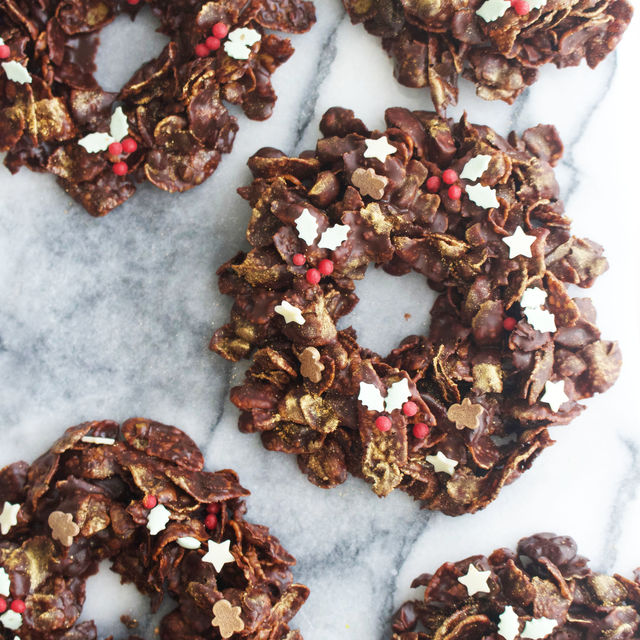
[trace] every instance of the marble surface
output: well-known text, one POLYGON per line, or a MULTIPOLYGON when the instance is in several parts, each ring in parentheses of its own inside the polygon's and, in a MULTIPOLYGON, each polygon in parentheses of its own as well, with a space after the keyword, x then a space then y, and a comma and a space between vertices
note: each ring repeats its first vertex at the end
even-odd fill
MULTIPOLYGON (((480 514, 456 518, 423 512, 404 494, 378 500, 363 482, 352 480, 330 492, 313 487, 298 473, 293 457, 263 451, 256 436, 241 435, 236 429, 237 411, 227 400, 230 383, 239 379, 243 366, 232 366, 206 349, 210 334, 227 317, 230 301, 218 295, 214 269, 245 245, 244 230, 250 212, 234 190, 249 180, 246 158, 261 146, 272 145, 291 153, 314 145, 321 113, 335 104, 353 108, 371 126, 381 125, 385 106, 430 107, 424 91, 402 88, 392 79, 391 65, 373 37, 348 23, 338 0, 318 0, 319 22, 310 35, 294 38, 298 52, 274 77, 280 100, 273 118, 265 124, 242 121, 235 148, 213 179, 184 195, 170 196, 148 185, 106 219, 92 219, 54 184, 53 178, 24 171, 13 177, 0 166, 0 464, 33 458, 67 426, 89 419, 143 415, 184 428, 205 451, 209 468, 234 467, 253 494, 249 499, 250 518, 270 526, 299 561, 294 576, 311 587, 311 597, 295 621, 307 640, 384 638, 392 610, 411 594, 411 577, 437 567, 441 562, 515 543, 520 536, 545 529, 573 535, 598 569, 630 573, 640 562, 637 533, 640 522, 640 433, 636 368, 640 362, 639 213, 635 195, 638 134, 635 126, 637 62, 640 56, 640 21, 636 19, 618 50, 596 70, 544 68, 541 80, 512 106, 477 100, 470 85, 463 83, 460 101, 473 121, 489 124, 504 134, 546 121, 557 125, 568 149, 558 171, 575 232, 603 243, 612 266, 591 291, 604 337, 620 340, 626 361, 619 383, 606 395, 588 402, 588 410, 570 426, 552 432, 559 443, 543 454, 530 471, 480 514)), ((417 276, 399 280, 371 272, 358 288, 363 302, 350 318, 365 345, 385 352, 409 333, 425 330, 433 295, 417 276)), ((163 46, 163 38, 144 31, 153 21, 147 15, 137 24, 116 23, 105 31, 98 72, 106 87, 116 88, 138 62, 163 46)), ((101 635, 126 636, 118 617, 127 611, 146 621, 146 638, 153 638, 154 618, 149 618, 147 602, 105 569, 89 582, 89 597, 83 616, 96 618, 101 635)), ((459 117, 463 106, 450 111, 459 117)))

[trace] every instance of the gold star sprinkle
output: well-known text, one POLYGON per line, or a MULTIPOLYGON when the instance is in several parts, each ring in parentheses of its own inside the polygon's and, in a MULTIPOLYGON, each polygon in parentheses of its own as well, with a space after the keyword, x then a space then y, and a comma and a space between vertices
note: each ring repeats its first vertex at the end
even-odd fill
POLYGON ((388 183, 388 178, 384 176, 380 176, 376 174, 374 169, 370 168, 368 169, 358 168, 353 172, 351 182, 358 189, 363 197, 369 196, 377 201, 382 198, 386 187, 388 183))
POLYGON ((321 382, 322 377, 322 372, 326 367, 320 363, 320 352, 314 347, 306 347, 299 357, 301 365, 300 371, 301 375, 315 383, 321 382))
POLYGON ((52 538, 59 541, 64 546, 69 547, 73 543, 73 539, 80 531, 78 525, 73 522, 73 515, 59 511, 53 511, 48 518, 48 523, 52 531, 52 538))
POLYGON ((473 403, 466 397, 461 404, 455 404, 450 406, 447 413, 448 419, 456 424, 457 429, 469 428, 473 430, 480 426, 480 417, 484 410, 482 406, 473 403))
POLYGON ((212 621, 212 626, 219 628, 221 636, 225 639, 229 638, 235 633, 242 631, 245 627, 244 623, 240 617, 241 608, 233 605, 228 601, 224 599, 216 602, 213 607, 213 611, 214 617, 212 621))

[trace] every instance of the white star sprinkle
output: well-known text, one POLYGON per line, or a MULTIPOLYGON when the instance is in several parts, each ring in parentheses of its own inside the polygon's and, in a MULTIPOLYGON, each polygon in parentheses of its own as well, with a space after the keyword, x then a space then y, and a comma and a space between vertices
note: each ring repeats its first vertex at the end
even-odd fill
POLYGON ((460 179, 464 179, 474 181, 481 177, 488 167, 492 156, 480 154, 470 159, 465 165, 460 175, 460 179))
POLYGON ((7 62, 3 62, 2 65, 8 79, 19 84, 31 84, 32 78, 30 74, 26 68, 18 62, 14 60, 7 62))
POLYGON ((200 548, 201 544, 200 541, 193 537, 189 536, 185 536, 177 539, 178 545, 185 549, 194 550, 200 548))
POLYGON ((221 544, 210 540, 207 542, 208 546, 208 551, 202 558, 202 562, 207 562, 213 565, 216 572, 220 572, 225 564, 231 562, 235 562, 235 557, 229 552, 230 544, 230 540, 223 541, 221 544))
POLYGON ((458 461, 450 459, 444 455, 440 450, 435 456, 432 455, 426 456, 426 461, 431 464, 436 472, 444 472, 451 476, 454 476, 455 468, 458 464, 458 461))
POLYGON ((9 576, 5 570, 5 569, 0 567, 0 596, 5 596, 5 597, 10 595, 10 580, 9 576))
POLYGON ((78 141, 79 145, 85 148, 86 151, 90 153, 96 153, 106 151, 111 143, 115 141, 108 133, 95 132, 85 136, 78 141))
POLYGON ((11 630, 15 630, 21 627, 22 623, 22 616, 16 612, 10 609, 0 616, 0 623, 6 628, 11 630))
POLYGON ((528 323, 536 330, 540 332, 554 332, 558 330, 555 323, 555 316, 547 310, 539 308, 525 308, 524 313, 527 318, 528 323))
POLYGON ((510 249, 509 258, 512 259, 521 255, 525 257, 531 258, 532 256, 531 246, 536 239, 536 236, 527 236, 520 225, 512 236, 502 238, 502 240, 510 249))
POLYGON ((491 571, 478 571, 474 565, 470 564, 467 571, 467 574, 458 578, 458 581, 466 587, 468 595, 472 596, 478 593, 489 593, 490 589, 486 582, 491 575, 491 571))
POLYGON ((476 184, 466 187, 466 192, 470 200, 480 207, 485 209, 496 208, 500 206, 496 196, 494 189, 488 186, 476 184))
POLYGON ((147 527, 151 535, 155 535, 166 528, 166 526, 170 519, 170 513, 168 509, 162 505, 157 505, 150 510, 147 519, 147 527))
POLYGON ((102 445, 114 445, 116 441, 112 438, 101 437, 93 436, 84 436, 81 440, 82 442, 91 444, 102 445))
POLYGON ((292 305, 284 299, 280 305, 275 306, 274 311, 283 317, 287 324, 291 322, 301 325, 305 324, 305 320, 300 309, 292 305))
POLYGON ((129 128, 128 127, 128 120, 121 107, 117 107, 112 115, 110 123, 110 134, 115 141, 120 141, 128 135, 129 128))
POLYGON ((318 224, 315 218, 306 207, 298 217, 297 217, 295 222, 298 235, 307 245, 312 245, 318 234, 318 224))
POLYGON ((522 639, 540 640, 551 634, 558 624, 556 620, 543 617, 539 618, 535 618, 525 623, 524 629, 521 635, 522 639))
POLYGON ((519 634, 519 618, 512 606, 505 606, 503 613, 499 616, 498 633, 505 640, 514 640, 519 634))
POLYGON ((318 244, 318 248, 324 248, 332 251, 338 248, 341 244, 347 240, 348 234, 350 227, 347 225, 334 225, 323 232, 318 244))
POLYGON ((548 294, 543 289, 536 287, 532 287, 525 290, 520 301, 521 307, 525 309, 530 308, 540 308, 545 302, 548 294))
POLYGON ((557 382, 547 381, 545 384, 545 390, 544 394, 541 398, 541 402, 548 404, 554 413, 558 412, 561 405, 570 400, 569 399, 565 392, 565 383, 563 379, 557 382))
POLYGON ((261 36, 256 30, 248 28, 240 28, 228 33, 228 39, 224 45, 225 52, 232 58, 242 60, 247 60, 250 55, 252 46, 256 43, 261 40, 261 36))
POLYGON ((511 6, 510 2, 503 0, 486 0, 476 12, 486 22, 492 22, 503 16, 507 9, 511 6))
POLYGON ((3 536, 7 534, 13 526, 17 525, 17 515, 20 509, 21 505, 17 504, 13 504, 6 501, 5 500, 2 512, 0 515, 0 532, 3 536))
POLYGON ((367 148, 364 153, 364 158, 375 158, 384 163, 389 155, 396 154, 397 150, 394 146, 389 143, 386 136, 382 136, 381 138, 375 139, 366 139, 365 142, 367 148))

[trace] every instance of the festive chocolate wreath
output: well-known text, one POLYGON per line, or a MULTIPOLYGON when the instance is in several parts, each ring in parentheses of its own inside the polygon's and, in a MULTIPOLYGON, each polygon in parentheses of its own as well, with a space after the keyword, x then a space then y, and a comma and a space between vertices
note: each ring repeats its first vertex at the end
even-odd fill
POLYGON ((298 631, 290 631, 287 624, 308 597, 307 587, 293 583, 290 568, 296 561, 265 528, 244 520, 246 492, 233 471, 203 472, 203 456, 191 439, 178 429, 143 419, 130 419, 122 425, 109 421, 87 423, 71 428, 31 466, 21 461, 0 470, 0 638, 28 640, 96 640, 96 627, 92 621, 77 623, 84 603, 86 579, 97 572, 100 560, 109 559, 113 570, 149 597, 154 610, 158 608, 166 591, 177 600, 177 607, 163 618, 159 630, 161 640, 197 640, 203 638, 268 638, 272 640, 302 640, 298 631))
POLYGON ((395 75, 403 85, 411 87, 429 87, 436 110, 443 116, 448 104, 456 104, 458 95, 457 81, 460 74, 475 83, 477 94, 484 99, 500 99, 510 103, 537 79, 538 67, 551 62, 559 68, 578 65, 584 59, 593 69, 616 47, 632 16, 632 6, 625 0, 603 0, 587 2, 580 0, 475 0, 469 1, 381 0, 342 0, 353 23, 363 23, 367 31, 382 38, 382 45, 395 62, 395 75))
POLYGON ((414 580, 412 587, 426 587, 422 600, 408 601, 395 613, 392 640, 426 640, 445 637, 451 640, 481 640, 485 638, 508 640, 541 640, 548 637, 581 640, 636 639, 640 625, 640 569, 636 570, 634 581, 619 575, 611 576, 594 572, 588 566, 588 559, 578 555, 573 538, 542 533, 520 540, 515 551, 503 548, 496 550, 488 557, 476 555, 461 561, 444 563, 434 574, 423 574, 414 580))
POLYGON ((476 511, 491 502, 502 488, 523 473, 542 450, 552 444, 547 427, 570 422, 583 409, 577 401, 607 389, 617 378, 621 360, 617 344, 601 340, 590 300, 570 298, 564 283, 587 287, 608 267, 599 245, 572 236, 551 165, 561 156, 562 146, 554 127, 541 125, 505 140, 488 127, 445 120, 432 113, 393 108, 386 111, 387 131, 371 131, 350 111, 334 107, 323 116, 317 149, 291 158, 274 149, 262 149, 248 163, 256 179, 239 193, 253 206, 247 233, 251 251, 238 254, 218 270, 220 291, 235 298, 230 322, 215 332, 210 347, 228 360, 253 359, 243 384, 231 390, 231 401, 241 409, 240 431, 261 433, 265 448, 297 455, 300 468, 316 486, 331 488, 345 481, 348 472, 367 480, 379 497, 401 488, 428 507, 453 515, 476 511), (337 330, 336 323, 357 305, 354 285, 371 263, 398 277, 417 270, 439 294, 433 308, 429 336, 409 336, 385 358, 359 346, 354 329, 337 330))
POLYGON ((4 164, 14 173, 22 166, 56 175, 61 186, 93 216, 103 216, 133 195, 136 182, 147 181, 168 192, 182 192, 200 184, 216 170, 222 154, 230 152, 238 127, 236 118, 228 113, 225 102, 241 105, 248 118, 262 121, 271 115, 276 99, 269 76, 294 53, 290 41, 267 31, 272 30, 299 33, 309 30, 315 20, 314 4, 307 0, 214 0, 209 2, 146 0, 161 23, 161 31, 172 39, 159 56, 143 65, 118 94, 103 91, 93 76, 99 31, 123 11, 135 17, 141 0, 8 0, 0 5, 0 151, 8 151, 4 164))

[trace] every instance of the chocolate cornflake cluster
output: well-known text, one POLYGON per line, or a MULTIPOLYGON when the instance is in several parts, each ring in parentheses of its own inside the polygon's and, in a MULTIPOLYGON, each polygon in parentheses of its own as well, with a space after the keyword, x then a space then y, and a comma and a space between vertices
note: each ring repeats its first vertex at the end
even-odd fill
POLYGON ((111 560, 111 569, 150 598, 153 610, 157 610, 166 591, 177 603, 177 607, 163 618, 158 632, 161 640, 240 639, 301 640, 300 632, 288 629, 288 623, 308 597, 308 588, 293 582, 290 568, 296 561, 264 527, 245 521, 246 504, 242 498, 248 494, 232 470, 203 471, 203 457, 193 441, 178 429, 144 419, 130 419, 121 426, 111 421, 85 423, 71 428, 32 465, 20 461, 0 470, 0 591, 6 612, 0 617, 0 638, 28 640, 96 640, 97 634, 93 621, 78 622, 84 604, 86 579, 96 573, 101 560, 111 560))
POLYGON ((437 111, 443 116, 448 104, 456 104, 458 95, 457 81, 460 75, 475 83, 478 96, 490 100, 501 99, 511 104, 527 87, 536 81, 539 67, 550 62, 560 68, 577 65, 584 59, 591 68, 596 67, 617 45, 632 16, 632 6, 625 0, 604 0, 585 2, 581 0, 475 0, 469 1, 433 0, 342 0, 353 23, 363 23, 368 32, 381 38, 383 47, 395 63, 395 74, 400 83, 409 87, 428 87, 437 111))
POLYGON ((519 540, 516 552, 505 548, 496 550, 488 557, 477 555, 455 563, 445 563, 433 574, 423 574, 414 580, 412 587, 425 586, 424 599, 406 602, 394 616, 392 640, 426 640, 446 637, 452 640, 479 640, 489 638, 542 640, 547 637, 576 640, 608 640, 612 638, 624 640, 638 637, 640 622, 640 569, 636 570, 634 581, 618 575, 611 576, 594 572, 589 568, 587 559, 577 554, 576 544, 572 538, 548 533, 541 533, 519 540))
POLYGON ((308 0, 214 0, 210 2, 144 0, 161 22, 160 31, 172 39, 158 57, 144 64, 117 94, 102 90, 94 76, 99 31, 122 11, 133 17, 143 4, 133 0, 45 0, 41 2, 18 0, 0 3, 0 44, 8 48, 8 57, 0 61, 0 151, 7 151, 5 164, 13 174, 22 166, 56 175, 60 185, 92 215, 103 216, 135 194, 135 184, 146 180, 169 193, 185 191, 204 182, 216 169, 223 153, 230 153, 238 127, 237 119, 228 112, 224 102, 240 105, 248 118, 261 121, 270 117, 277 97, 270 81, 271 74, 294 53, 290 41, 279 37, 271 31, 303 33, 315 23, 314 5, 308 0), (106 147, 124 137, 112 131, 112 117, 119 106, 126 119, 130 143, 122 153, 106 147), (102 146, 91 140, 90 149, 80 144, 93 134, 103 134, 102 146))
POLYGON ((238 254, 218 270, 220 291, 235 298, 230 322, 216 331, 210 347, 228 360, 252 359, 243 384, 231 390, 231 400, 241 411, 238 428, 245 433, 260 432, 265 448, 297 455, 300 469, 314 484, 328 489, 344 482, 349 472, 367 481, 380 497, 400 488, 429 508, 456 515, 481 509, 530 466, 539 452, 552 444, 547 427, 570 422, 583 408, 578 402, 612 386, 622 361, 617 343, 601 340, 590 300, 570 297, 564 284, 588 287, 608 268, 599 245, 572 236, 552 167, 562 154, 562 145, 553 126, 540 125, 505 140, 488 127, 442 119, 434 113, 387 109, 387 131, 371 131, 349 110, 333 107, 324 116, 316 149, 291 158, 274 149, 262 149, 248 161, 255 180, 239 192, 253 206, 247 233, 251 251, 238 254), (338 330, 335 324, 359 302, 353 288, 371 263, 398 277, 416 270, 439 294, 432 309, 429 336, 408 336, 386 358, 360 346, 353 328, 338 330))

